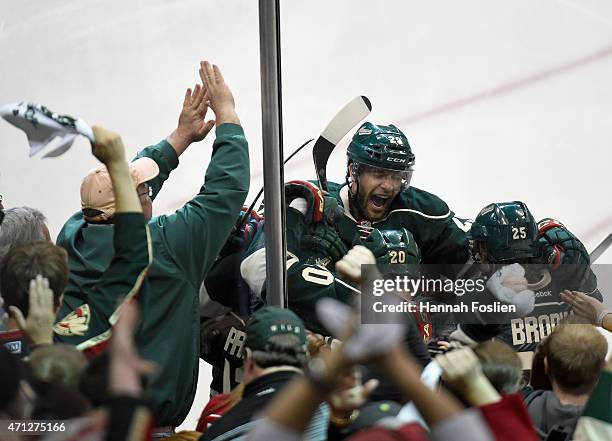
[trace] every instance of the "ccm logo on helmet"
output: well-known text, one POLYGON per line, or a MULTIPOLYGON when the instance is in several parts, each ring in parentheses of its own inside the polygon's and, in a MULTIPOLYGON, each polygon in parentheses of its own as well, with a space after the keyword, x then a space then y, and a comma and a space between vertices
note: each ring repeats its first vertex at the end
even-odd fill
POLYGON ((387 157, 386 160, 387 161, 399 163, 407 162, 405 158, 399 158, 387 157))

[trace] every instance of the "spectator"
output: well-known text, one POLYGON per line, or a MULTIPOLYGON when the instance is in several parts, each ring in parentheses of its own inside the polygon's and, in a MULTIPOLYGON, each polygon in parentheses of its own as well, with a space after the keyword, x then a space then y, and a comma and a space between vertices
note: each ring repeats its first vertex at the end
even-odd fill
POLYGON ((552 432, 560 432, 566 435, 567 439, 571 436, 592 390, 597 382, 600 373, 604 365, 607 351, 607 341, 592 325, 584 324, 563 324, 556 327, 547 339, 543 342, 544 368, 552 386, 552 390, 537 390, 528 395, 525 400, 530 414, 540 435, 544 439, 552 432))
POLYGON ((7 292, 8 306, 12 316, 9 322, 8 331, 0 333, 0 340, 11 352, 21 357, 27 356, 36 346, 49 344, 53 343, 53 335, 52 326, 60 300, 62 287, 65 283, 66 276, 65 259, 63 253, 55 253, 56 256, 61 256, 56 262, 40 260, 41 266, 37 265, 39 258, 49 257, 48 250, 63 251, 51 243, 41 242, 35 244, 20 246, 11 250, 7 256, 7 263, 0 273, 0 279, 7 281, 8 288, 7 292), (53 287, 60 293, 58 296, 50 287, 49 279, 45 278, 39 273, 31 281, 24 278, 23 273, 29 274, 30 264, 36 270, 51 275, 53 287), (63 262, 65 272, 56 271, 55 264, 61 267, 63 262), (23 261, 24 265, 18 263, 23 261))
MULTIPOLYGON (((38 241, 50 241, 49 231, 46 224, 46 218, 41 212, 35 209, 27 207, 18 207, 4 211, 2 204, 2 195, 0 195, 0 224, 4 224, 0 230, 0 269, 2 268, 4 256, 8 253, 12 246, 32 243, 38 241)), ((8 316, 5 311, 6 307, 2 297, 0 297, 0 331, 6 331, 8 328, 8 316)), ((8 337, 9 341, 19 342, 19 336, 8 337)), ((0 296, 3 291, 0 285, 0 296)))
MULTIPOLYGON (((247 195, 249 182, 249 165, 247 143, 235 109, 233 96, 217 66, 202 61, 200 75, 204 85, 187 91, 177 128, 166 140, 142 150, 137 156, 141 164, 155 162, 160 174, 148 181, 154 174, 148 173, 138 176, 140 198, 146 214, 150 215, 151 198, 155 197, 172 170, 177 167, 179 157, 191 143, 203 140, 213 126, 214 121, 205 121, 208 105, 215 113, 217 128, 211 161, 206 172, 205 181, 197 195, 173 214, 156 216, 149 221, 150 235, 155 255, 148 277, 151 289, 147 301, 141 304, 143 322, 136 335, 136 343, 144 358, 157 362, 159 369, 151 379, 150 387, 157 424, 161 426, 177 426, 184 420, 192 404, 197 383, 200 330, 198 289, 230 232, 236 215, 247 195)), ((85 299, 104 298, 92 289, 113 258, 111 245, 115 222, 112 198, 93 199, 82 197, 83 210, 76 213, 67 221, 58 237, 58 244, 69 252, 70 279, 59 316, 60 321, 88 303, 85 299)), ((109 193, 109 183, 100 172, 97 179, 86 179, 81 196, 94 195, 97 190, 109 193)), ((108 334, 94 340, 78 341, 80 345, 93 347, 108 339, 108 334)), ((114 301, 104 303, 104 314, 115 318, 114 301)), ((64 340, 73 340, 69 335, 64 340)))
MULTIPOLYGON (((207 440, 234 439, 245 435, 257 425, 255 415, 269 403, 287 383, 300 374, 307 361, 307 344, 306 331, 302 320, 290 310, 267 306, 255 312, 247 323, 244 344, 245 357, 243 381, 245 385, 242 398, 238 403, 207 429, 202 439, 207 440)), ((325 439, 329 414, 328 406, 321 406, 313 417, 308 419, 305 426, 310 422, 307 432, 309 439, 325 439)))
POLYGON ((1 262, 12 246, 32 243, 39 241, 49 241, 51 240, 45 217, 41 212, 33 208, 27 207, 17 207, 4 210, 4 218, 0 232, 0 266, 1 262))
POLYGON ((56 344, 42 346, 33 351, 29 359, 30 365, 32 369, 33 375, 37 380, 52 383, 59 383, 68 388, 78 390, 78 387, 81 375, 87 366, 87 359, 84 354, 76 349, 75 347, 63 344, 56 344))
MULTIPOLYGON (((0 224, 4 224, 0 230, 0 269, 2 268, 4 257, 13 246, 22 245, 40 241, 51 241, 50 236, 45 217, 41 212, 33 208, 27 207, 16 207, 5 211, 2 204, 2 195, 0 195, 0 224)), ((0 339, 10 345, 13 353, 18 346, 27 349, 22 343, 20 333, 14 334, 6 334, 0 339)), ((2 296, 0 298, 0 331, 7 331, 9 324, 8 322, 9 318, 5 311, 7 307, 2 296)), ((2 288, 0 285, 0 295, 2 295, 2 288)))
POLYGON ((48 280, 48 288, 53 291, 53 302, 55 309, 59 308, 62 294, 67 284, 68 276, 67 253, 63 248, 57 246, 50 242, 41 241, 13 247, 5 257, 4 264, 0 270, 0 284, 7 309, 12 306, 17 308, 27 317, 29 309, 28 293, 30 281, 36 279, 38 275, 48 280))
POLYGON ((473 349, 480 362, 484 374, 499 394, 504 395, 516 393, 521 389, 523 376, 522 371, 522 365, 518 356, 509 345, 497 340, 491 340, 477 344, 473 349))

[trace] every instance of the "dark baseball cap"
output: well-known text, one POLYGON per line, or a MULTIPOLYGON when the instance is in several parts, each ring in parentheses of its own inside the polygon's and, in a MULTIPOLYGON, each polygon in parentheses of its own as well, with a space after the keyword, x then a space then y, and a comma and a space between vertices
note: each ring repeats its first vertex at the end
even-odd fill
POLYGON ((266 347, 272 337, 280 335, 294 335, 298 337, 300 343, 305 349, 307 340, 305 326, 302 320, 291 310, 273 306, 266 306, 256 311, 247 322, 245 331, 246 333, 246 339, 245 346, 253 350, 266 350, 266 347))

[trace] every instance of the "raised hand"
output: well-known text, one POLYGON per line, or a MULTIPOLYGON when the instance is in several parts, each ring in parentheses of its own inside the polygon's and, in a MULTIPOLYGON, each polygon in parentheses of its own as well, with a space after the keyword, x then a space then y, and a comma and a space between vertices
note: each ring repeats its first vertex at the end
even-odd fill
POLYGON ((206 93, 205 88, 198 84, 194 87, 193 91, 188 88, 186 92, 182 109, 179 119, 178 129, 185 137, 190 142, 198 142, 204 139, 213 127, 216 121, 212 120, 205 121, 208 108, 206 93))
POLYGON ((602 326, 602 322, 606 311, 603 303, 581 292, 577 291, 564 290, 560 295, 561 299, 572 307, 574 313, 587 319, 590 323, 598 326, 602 326))
POLYGON ((338 384, 337 388, 331 395, 328 400, 332 408, 332 415, 337 418, 348 418, 354 410, 361 408, 367 401, 369 397, 379 384, 379 380, 371 379, 363 385, 360 371, 354 367, 343 371, 338 377, 338 384))
POLYGON ((95 157, 107 166, 116 164, 121 162, 125 162, 125 149, 121 138, 118 134, 98 126, 93 126, 92 129, 95 141, 92 144, 92 152, 95 157))
POLYGON ((53 298, 53 292, 49 287, 48 279, 37 274, 36 279, 30 280, 29 295, 29 309, 27 319, 24 317, 22 312, 16 306, 10 306, 9 309, 18 326, 29 338, 33 345, 48 344, 52 344, 53 340, 53 332, 52 328, 55 318, 55 310, 53 298))
POLYGON ((203 140, 214 126, 215 120, 205 120, 208 109, 208 99, 206 95, 206 89, 200 85, 195 85, 193 90, 189 88, 186 90, 183 104, 179 118, 177 128, 168 136, 167 140, 172 146, 179 156, 184 152, 191 143, 203 140))
POLYGON ((207 61, 201 61, 199 73, 206 93, 208 104, 215 114, 217 126, 226 123, 230 123, 241 124, 235 111, 235 104, 232 92, 226 83, 220 70, 217 65, 212 65, 207 61))
POLYGON ((483 374, 480 362, 471 348, 467 347, 463 347, 438 356, 434 359, 443 370, 442 379, 456 391, 462 395, 469 404, 477 406, 498 401, 500 397, 499 393, 495 390, 487 378, 483 374))

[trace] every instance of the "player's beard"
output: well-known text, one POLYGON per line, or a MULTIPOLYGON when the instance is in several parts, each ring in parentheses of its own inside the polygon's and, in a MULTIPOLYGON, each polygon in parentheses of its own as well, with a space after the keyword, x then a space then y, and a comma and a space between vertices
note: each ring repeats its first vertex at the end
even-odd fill
POLYGON ((366 194, 360 189, 358 197, 360 208, 367 219, 373 222, 379 221, 385 218, 389 211, 390 206, 393 199, 393 195, 385 195, 386 201, 382 205, 374 203, 373 196, 377 196, 374 190, 366 194))

